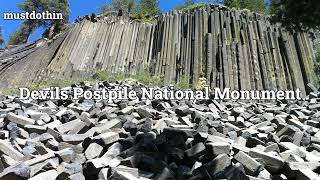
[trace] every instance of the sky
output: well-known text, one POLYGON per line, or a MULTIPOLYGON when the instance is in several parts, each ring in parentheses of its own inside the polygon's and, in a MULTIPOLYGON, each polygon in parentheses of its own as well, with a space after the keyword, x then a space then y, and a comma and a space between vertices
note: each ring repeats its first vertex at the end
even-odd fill
MULTIPOLYGON (((6 42, 9 40, 10 35, 18 29, 20 25, 23 21, 21 20, 3 20, 3 12, 21 12, 17 6, 23 2, 23 0, 0 0, 0 26, 2 26, 3 36, 6 42)), ((99 7, 100 7, 111 0, 69 0, 71 13, 70 22, 74 22, 77 16, 81 16, 93 13, 101 13, 99 7)), ((177 6, 183 4, 184 0, 160 0, 160 8, 165 12, 175 8, 177 6)), ((39 28, 37 31, 30 36, 29 41, 34 41, 40 38, 44 30, 43 28, 39 28)), ((207 2, 211 0, 195 0, 195 2, 207 2)))

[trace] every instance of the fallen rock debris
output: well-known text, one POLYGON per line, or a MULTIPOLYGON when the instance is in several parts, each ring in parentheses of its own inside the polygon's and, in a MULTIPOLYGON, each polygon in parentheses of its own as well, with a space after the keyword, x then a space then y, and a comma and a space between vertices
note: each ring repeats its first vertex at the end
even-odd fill
MULTIPOLYGON (((276 179, 283 180, 287 179, 312 180, 320 179, 320 112, 318 107, 320 94, 316 89, 306 99, 293 102, 241 102, 208 100, 198 101, 172 100, 163 101, 157 100, 116 100, 112 102, 80 99, 76 100, 21 100, 12 96, 0 96, 0 180, 30 179, 34 180, 51 179, 70 179, 74 180, 91 179, 122 179, 126 180, 145 179, 228 179, 237 180, 276 179)), ((121 83, 104 83, 92 85, 81 83, 75 86, 93 90, 101 88, 114 89, 121 83)), ((127 88, 134 89, 144 85, 138 84, 124 84, 127 88)))

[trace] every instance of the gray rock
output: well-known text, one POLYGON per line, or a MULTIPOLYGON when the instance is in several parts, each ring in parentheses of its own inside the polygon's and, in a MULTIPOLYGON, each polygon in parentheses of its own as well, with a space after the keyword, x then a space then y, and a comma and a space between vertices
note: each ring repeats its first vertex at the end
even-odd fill
POLYGON ((30 166, 24 163, 22 163, 17 165, 11 166, 3 170, 4 171, 0 173, 0 179, 7 180, 23 179, 27 179, 30 178, 31 168, 30 166))

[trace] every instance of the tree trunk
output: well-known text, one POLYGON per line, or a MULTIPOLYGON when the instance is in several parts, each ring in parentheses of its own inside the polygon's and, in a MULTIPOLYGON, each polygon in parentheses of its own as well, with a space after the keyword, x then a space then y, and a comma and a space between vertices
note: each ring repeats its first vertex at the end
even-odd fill
POLYGON ((52 39, 54 35, 54 32, 56 25, 54 24, 53 23, 49 30, 48 37, 48 39, 52 39))

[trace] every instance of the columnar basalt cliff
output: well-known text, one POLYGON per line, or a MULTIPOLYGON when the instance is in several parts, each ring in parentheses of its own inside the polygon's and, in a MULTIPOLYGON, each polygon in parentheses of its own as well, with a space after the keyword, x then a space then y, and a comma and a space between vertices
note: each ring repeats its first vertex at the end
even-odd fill
POLYGON ((304 91, 304 84, 309 82, 314 83, 313 66, 313 60, 312 43, 307 33, 301 33, 289 32, 284 29, 278 24, 271 24, 269 20, 264 16, 244 11, 240 12, 226 9, 225 7, 217 6, 206 7, 189 12, 172 12, 161 16, 155 25, 155 29, 152 53, 152 57, 155 61, 154 72, 159 75, 163 75, 167 81, 178 81, 184 76, 191 77, 191 82, 195 84, 200 77, 204 76, 209 84, 214 87, 237 89, 283 89, 302 88, 304 91))
POLYGON ((167 83, 175 83, 189 77, 191 85, 195 86, 201 76, 206 78, 208 86, 215 87, 237 89, 293 89, 300 88, 304 93, 307 83, 316 83, 313 67, 314 54, 312 47, 312 40, 308 33, 289 32, 277 24, 270 23, 268 17, 243 10, 243 11, 232 10, 223 6, 209 5, 205 7, 182 12, 172 11, 155 18, 154 22, 150 24, 135 22, 123 17, 107 16, 101 16, 94 19, 88 16, 71 26, 69 31, 60 35, 53 40, 43 43, 38 43, 8 49, 0 53, 0 88, 10 87, 25 86, 37 80, 39 76, 71 78, 88 75, 95 70, 106 70, 113 73, 121 72, 129 74, 133 74, 142 69, 147 69, 154 74, 163 77, 167 83))

